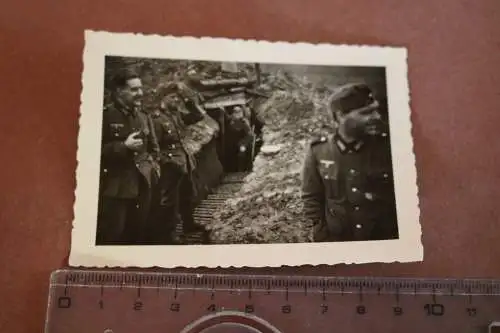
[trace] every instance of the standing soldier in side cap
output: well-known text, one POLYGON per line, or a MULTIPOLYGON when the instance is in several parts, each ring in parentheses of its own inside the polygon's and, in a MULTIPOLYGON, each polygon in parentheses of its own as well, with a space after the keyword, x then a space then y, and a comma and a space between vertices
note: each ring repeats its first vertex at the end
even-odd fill
POLYGON ((158 163, 159 149, 151 119, 144 113, 139 111, 142 105, 143 92, 141 79, 135 71, 125 68, 114 77, 112 92, 112 103, 103 113, 101 161, 99 215, 97 230, 97 244, 134 244, 146 241, 146 225, 151 206, 152 190, 157 180, 159 169, 158 163))
POLYGON ((364 84, 349 84, 339 88, 331 97, 329 105, 337 127, 333 135, 312 141, 306 154, 302 177, 302 194, 305 215, 314 221, 313 237, 315 242, 379 240, 398 238, 398 232, 389 135, 379 112, 380 104, 374 97, 370 88, 364 84))
POLYGON ((176 225, 181 224, 184 232, 206 231, 202 226, 195 224, 192 216, 193 212, 192 202, 195 191, 194 185, 191 177, 195 163, 195 158, 188 152, 183 141, 185 136, 186 126, 202 121, 206 112, 197 105, 188 109, 186 105, 191 105, 186 99, 183 89, 187 89, 180 83, 171 83, 165 87, 162 87, 158 94, 158 108, 152 114, 156 134, 160 147, 160 154, 161 176, 159 184, 159 202, 155 208, 155 222, 157 226, 159 242, 181 243, 182 241, 175 229, 176 225))

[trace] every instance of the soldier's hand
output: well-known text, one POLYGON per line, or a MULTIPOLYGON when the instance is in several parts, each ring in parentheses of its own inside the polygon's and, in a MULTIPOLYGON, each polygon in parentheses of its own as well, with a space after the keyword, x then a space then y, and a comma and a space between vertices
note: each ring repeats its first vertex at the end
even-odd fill
POLYGON ((137 150, 141 148, 143 144, 143 140, 141 138, 137 138, 137 136, 141 133, 139 132, 133 132, 135 133, 131 133, 127 138, 124 143, 126 147, 132 150, 137 150))

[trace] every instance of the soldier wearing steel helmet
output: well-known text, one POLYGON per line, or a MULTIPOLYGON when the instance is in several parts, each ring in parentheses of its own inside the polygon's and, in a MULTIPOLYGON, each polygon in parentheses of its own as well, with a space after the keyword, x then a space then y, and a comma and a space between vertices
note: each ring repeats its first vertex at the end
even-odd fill
POLYGON ((381 106, 368 85, 361 83, 343 85, 331 95, 329 105, 337 129, 330 135, 313 140, 308 147, 305 158, 302 175, 302 196, 305 216, 313 221, 313 238, 315 242, 381 240, 398 238, 398 231, 392 169, 390 142, 386 124, 379 111, 381 106))

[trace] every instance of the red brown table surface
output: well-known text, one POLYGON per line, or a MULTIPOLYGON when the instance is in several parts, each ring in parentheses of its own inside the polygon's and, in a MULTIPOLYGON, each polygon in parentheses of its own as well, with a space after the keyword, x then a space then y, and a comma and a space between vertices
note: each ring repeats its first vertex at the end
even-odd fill
POLYGON ((49 274, 53 270, 65 265, 69 249, 74 195, 79 104, 80 100, 83 40, 83 29, 182 35, 224 37, 276 40, 407 46, 408 53, 413 129, 420 192, 425 262, 410 264, 375 264, 329 267, 312 267, 253 270, 257 272, 295 274, 460 277, 500 277, 499 209, 500 205, 500 147, 498 138, 500 117, 500 2, 496 0, 466 1, 453 0, 393 1, 289 0, 285 1, 243 0, 197 1, 192 0, 158 1, 71 1, 61 2, 34 0, 3 3, 0 12, 0 63, 2 119, 0 125, 1 173, 0 224, 0 332, 39 332, 43 331, 49 274))

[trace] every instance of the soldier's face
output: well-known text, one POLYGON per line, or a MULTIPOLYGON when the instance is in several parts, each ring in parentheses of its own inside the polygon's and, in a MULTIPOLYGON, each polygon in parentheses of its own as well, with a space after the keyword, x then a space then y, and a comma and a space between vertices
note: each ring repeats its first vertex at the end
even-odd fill
POLYGON ((176 94, 170 94, 172 95, 168 95, 164 98, 162 102, 162 106, 164 110, 173 110, 177 107, 178 107, 181 102, 180 97, 176 94))
POLYGON ((242 108, 238 107, 236 107, 233 112, 233 117, 236 118, 243 118, 244 115, 243 110, 242 108))
POLYGON ((142 103, 143 92, 142 87, 142 83, 139 78, 135 78, 127 81, 127 82, 123 88, 119 89, 119 94, 122 101, 128 106, 134 106, 139 107, 142 103))
POLYGON ((356 110, 352 111, 347 114, 341 116, 341 123, 345 128, 347 132, 351 133, 356 136, 371 135, 375 135, 380 132, 382 123, 381 122, 382 118, 377 108, 370 109, 366 109, 356 110))

